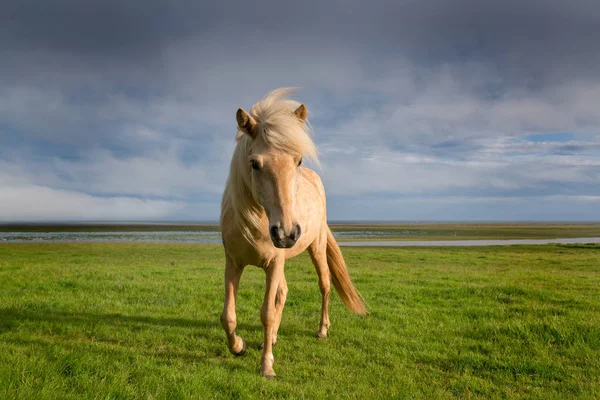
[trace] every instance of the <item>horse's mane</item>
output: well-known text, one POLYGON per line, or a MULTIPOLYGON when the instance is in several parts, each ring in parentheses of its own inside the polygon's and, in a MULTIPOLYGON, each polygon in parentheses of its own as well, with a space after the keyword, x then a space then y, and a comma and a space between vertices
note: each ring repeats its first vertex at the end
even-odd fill
MULTIPOLYGON (((269 93, 251 108, 250 115, 256 120, 258 128, 258 135, 267 145, 281 151, 300 154, 317 162, 317 154, 316 147, 310 136, 310 125, 298 119, 293 113, 301 104, 288 98, 295 90, 292 88, 278 88, 269 93)), ((239 145, 248 150, 252 140, 249 136, 238 130, 236 137, 239 145)))
POLYGON ((237 145, 232 158, 229 177, 223 198, 221 221, 222 227, 234 220, 250 243, 255 243, 253 232, 260 231, 262 227, 264 211, 254 198, 250 185, 250 168, 248 157, 253 140, 263 140, 269 147, 288 153, 301 155, 312 160, 318 164, 317 152, 316 147, 310 136, 311 131, 310 124, 297 118, 294 112, 301 104, 288 98, 294 92, 294 88, 279 88, 269 93, 251 108, 250 114, 257 122, 257 137, 253 139, 247 134, 239 130, 236 135, 237 145))

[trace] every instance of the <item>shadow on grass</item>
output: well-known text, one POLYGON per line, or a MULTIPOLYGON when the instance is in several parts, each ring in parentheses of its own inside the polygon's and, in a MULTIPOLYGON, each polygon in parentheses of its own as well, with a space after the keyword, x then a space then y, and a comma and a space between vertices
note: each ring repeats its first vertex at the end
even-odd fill
MULTIPOLYGON (((220 313, 210 320, 205 320, 167 317, 157 317, 138 315, 125 315, 117 313, 102 314, 98 313, 56 311, 48 310, 37 310, 14 308, 4 308, 0 307, 0 334, 1 334, 26 321, 37 322, 45 322, 75 325, 112 325, 118 327, 138 327, 146 325, 149 327, 154 326, 197 329, 212 329, 217 328, 221 331, 221 326, 219 318, 220 313)), ((237 330, 252 333, 263 332, 263 326, 259 323, 252 324, 244 323, 237 323, 237 330)), ((309 329, 305 332, 311 332, 309 329)))
MULTIPOLYGON (((213 320, 198 320, 182 318, 156 317, 135 315, 105 314, 10 308, 0 308, 0 348, 2 342, 13 345, 36 354, 44 354, 46 358, 51 360, 66 354, 82 354, 126 360, 136 357, 156 359, 158 363, 171 363, 176 360, 188 364, 198 364, 221 365, 228 369, 242 368, 228 352, 225 335, 222 331, 218 316, 213 320)), ((259 325, 238 324, 239 330, 247 333, 254 332, 254 337, 264 329, 259 325)), ((249 350, 257 350, 258 344, 251 344, 249 350)))
MULTIPOLYGON (((122 369, 124 365, 130 365, 139 364, 160 366, 161 365, 171 366, 184 364, 190 367, 201 365, 224 368, 229 371, 255 372, 242 364, 239 359, 229 353, 225 343, 216 343, 209 349, 195 349, 175 348, 157 349, 142 345, 130 346, 126 344, 116 345, 112 343, 91 341, 87 342, 66 340, 62 340, 55 338, 12 338, 5 340, 5 343, 19 347, 28 353, 57 365, 60 372, 67 367, 79 369, 99 369, 106 370, 106 365, 114 365, 110 368, 122 369)), ((254 358, 259 355, 257 351, 254 358)))
MULTIPOLYGON (((126 365, 138 364, 160 366, 186 365, 188 369, 203 365, 232 372, 238 370, 255 374, 260 356, 258 345, 262 338, 262 324, 238 324, 238 330, 247 340, 249 357, 238 358, 231 355, 227 347, 225 335, 222 331, 218 316, 213 320, 200 320, 149 316, 56 311, 0 307, 0 348, 7 346, 5 350, 11 352, 18 348, 18 354, 45 360, 56 366, 59 371, 77 371, 91 368, 105 370, 101 363, 109 364, 118 369, 126 365)), ((300 328, 285 333, 290 341, 295 336, 312 336, 300 328)))
MULTIPOLYGON (((133 315, 124 315, 116 313, 106 314, 79 312, 71 312, 44 310, 37 310, 13 308, 0 308, 0 334, 10 331, 26 322, 41 323, 48 323, 56 325, 58 331, 67 326, 71 327, 75 326, 83 333, 87 332, 90 327, 103 326, 109 326, 115 329, 122 329, 137 332, 145 329, 150 330, 154 327, 158 327, 182 329, 190 331, 188 335, 205 337, 205 339, 225 342, 225 335, 222 330, 218 315, 209 320, 133 315)), ((255 334, 260 333, 264 330, 260 323, 254 324, 238 323, 237 331, 255 334)))
MULTIPOLYGON (((130 331, 133 338, 144 330, 151 332, 155 327, 168 328, 173 328, 179 331, 178 335, 182 337, 201 339, 210 343, 217 343, 226 351, 226 342, 225 335, 222 330, 218 315, 209 320, 135 315, 124 315, 116 313, 103 314, 98 313, 56 311, 44 309, 0 308, 0 335, 19 329, 22 333, 39 334, 38 328, 35 333, 28 329, 21 328, 23 324, 32 323, 37 325, 49 323, 52 330, 50 334, 53 339, 68 340, 75 335, 89 338, 91 342, 118 345, 123 345, 123 340, 116 340, 111 332, 98 333, 94 332, 97 327, 107 327, 115 332, 130 331)), ((248 335, 262 338, 263 326, 259 323, 252 324, 244 323, 238 323, 237 330, 243 336, 248 335)), ((293 331, 282 327, 281 331, 287 335, 299 335, 312 336, 312 332, 308 328, 303 330, 294 329, 293 331)), ((173 335, 167 334, 162 330, 156 334, 164 336, 166 340, 173 335)), ((259 345, 251 340, 247 344, 254 348, 259 345)))
MULTIPOLYGON (((24 309, 14 308, 0 308, 0 335, 25 321, 38 322, 45 322, 66 324, 73 325, 112 325, 116 327, 127 327, 138 328, 145 325, 149 327, 154 326, 197 329, 212 329, 216 328, 221 329, 221 327, 218 314, 214 319, 209 320, 163 317, 157 317, 133 315, 124 315, 116 313, 104 314, 80 312, 72 312, 24 309)), ((260 323, 254 324, 242 323, 238 323, 237 329, 241 331, 254 333, 263 331, 263 327, 260 323)))
POLYGON ((73 325, 82 324, 96 324, 100 323, 108 325, 122 326, 131 325, 150 325, 171 327, 198 328, 203 329, 217 327, 220 321, 206 321, 181 318, 138 316, 132 316, 115 313, 109 314, 103 314, 80 312, 71 312, 44 310, 37 310, 13 308, 0 308, 0 333, 12 328, 15 324, 23 321, 68 323, 73 325))

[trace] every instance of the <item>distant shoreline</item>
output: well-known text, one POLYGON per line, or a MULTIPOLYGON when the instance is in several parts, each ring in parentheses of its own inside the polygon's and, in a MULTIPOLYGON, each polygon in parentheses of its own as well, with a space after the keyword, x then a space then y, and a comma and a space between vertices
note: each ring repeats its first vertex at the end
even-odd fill
MULTIPOLYGON (((339 241, 381 242, 406 241, 439 241, 482 240, 545 240, 581 238, 600 238, 600 222, 426 222, 403 222, 367 223, 363 221, 333 222, 329 225, 339 241)), ((207 235, 220 236, 220 227, 214 222, 51 222, 9 223, 0 223, 0 241, 17 240, 20 235, 26 240, 41 240, 45 237, 63 235, 62 239, 72 236, 74 240, 83 239, 85 235, 116 235, 120 236, 143 235, 160 240, 159 237, 167 235, 173 239, 182 235, 207 235)))
MULTIPOLYGON (((432 221, 409 220, 405 221, 353 220, 331 220, 328 222, 330 226, 351 226, 355 227, 362 226, 366 227, 381 226, 385 227, 404 226, 482 226, 513 226, 564 226, 568 225, 575 226, 600 226, 600 221, 484 221, 464 221, 458 220, 454 221, 450 220, 446 221, 432 221)), ((78 228, 85 227, 100 227, 104 228, 119 227, 219 227, 219 221, 0 221, 0 229, 13 228, 29 228, 33 227, 56 228, 74 227, 78 228)))
POLYGON ((423 241, 379 241, 375 242, 367 241, 345 241, 339 242, 340 246, 355 247, 468 247, 491 246, 535 245, 561 244, 564 245, 583 245, 588 246, 595 245, 600 243, 600 237, 587 237, 583 238, 568 238, 546 239, 515 239, 493 240, 482 239, 478 240, 445 240, 423 241))

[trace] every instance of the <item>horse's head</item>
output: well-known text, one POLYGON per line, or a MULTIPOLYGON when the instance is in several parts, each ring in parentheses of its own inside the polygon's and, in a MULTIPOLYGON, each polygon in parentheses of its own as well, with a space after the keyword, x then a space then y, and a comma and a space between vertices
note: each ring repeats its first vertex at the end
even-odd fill
MULTIPOLYGON (((262 130, 271 128, 260 127, 256 120, 243 109, 238 109, 236 116, 239 130, 252 138, 252 144, 248 155, 247 166, 250 172, 250 179, 251 189, 256 200, 264 209, 268 218, 270 238, 276 248, 292 248, 300 237, 302 229, 295 214, 296 195, 299 182, 300 167, 302 163, 302 154, 275 145, 260 134, 262 130)), ((289 116, 294 118, 293 124, 305 124, 307 113, 305 105, 301 105, 289 116)))

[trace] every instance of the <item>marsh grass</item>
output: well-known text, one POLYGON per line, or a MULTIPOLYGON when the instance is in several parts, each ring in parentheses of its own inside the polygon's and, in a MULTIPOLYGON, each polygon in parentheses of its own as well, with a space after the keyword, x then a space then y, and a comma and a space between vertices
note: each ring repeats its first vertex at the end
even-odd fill
POLYGON ((320 298, 316 275, 306 255, 285 264, 290 291, 275 352, 277 380, 268 382, 259 377, 260 354, 257 348, 262 339, 259 310, 264 292, 264 272, 247 267, 241 282, 238 300, 238 331, 250 346, 245 357, 230 356, 219 321, 222 304, 223 252, 221 246, 172 244, 90 243, 0 244, 0 398, 46 399, 225 398, 450 398, 454 397, 597 398, 600 394, 600 246, 522 246, 475 248, 343 248, 354 281, 369 305, 370 315, 363 319, 346 311, 336 295, 332 296, 330 337, 324 341, 313 338, 318 327, 320 298))

